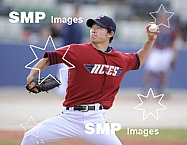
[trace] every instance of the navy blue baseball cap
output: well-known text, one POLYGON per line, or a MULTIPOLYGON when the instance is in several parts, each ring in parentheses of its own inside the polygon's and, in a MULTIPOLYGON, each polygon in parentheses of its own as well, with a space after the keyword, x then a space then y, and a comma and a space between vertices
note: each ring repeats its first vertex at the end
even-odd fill
POLYGON ((87 24, 88 27, 93 27, 91 26, 95 23, 102 27, 110 30, 114 32, 115 34, 116 28, 116 24, 115 23, 110 17, 102 15, 103 16, 99 16, 95 19, 88 19, 86 24, 87 24))

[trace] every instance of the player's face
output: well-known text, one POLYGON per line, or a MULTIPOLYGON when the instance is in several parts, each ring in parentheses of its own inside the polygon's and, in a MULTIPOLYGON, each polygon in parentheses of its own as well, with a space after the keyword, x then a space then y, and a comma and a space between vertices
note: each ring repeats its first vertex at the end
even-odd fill
POLYGON ((107 29, 100 26, 95 23, 96 24, 93 24, 91 29, 90 32, 90 38, 91 42, 96 44, 99 43, 104 43, 108 42, 109 44, 109 41, 110 37, 108 36, 110 36, 108 32, 107 34, 107 29))

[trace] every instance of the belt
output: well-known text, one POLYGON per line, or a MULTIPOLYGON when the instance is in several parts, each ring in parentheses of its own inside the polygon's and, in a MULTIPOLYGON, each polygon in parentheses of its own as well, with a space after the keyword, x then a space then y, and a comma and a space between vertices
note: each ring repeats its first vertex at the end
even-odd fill
POLYGON ((98 110, 101 110, 105 108, 101 105, 97 106, 93 104, 94 105, 79 105, 72 107, 66 107, 66 110, 76 110, 84 112, 86 112, 90 110, 97 110, 97 107, 99 107, 98 110))

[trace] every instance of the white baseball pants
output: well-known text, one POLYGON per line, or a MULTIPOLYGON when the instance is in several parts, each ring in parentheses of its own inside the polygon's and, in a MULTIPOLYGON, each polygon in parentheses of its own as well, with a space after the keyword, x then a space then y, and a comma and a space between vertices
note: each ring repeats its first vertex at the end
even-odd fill
POLYGON ((69 138, 77 138, 81 139, 85 141, 91 145, 123 145, 115 134, 95 134, 97 133, 91 134, 86 134, 85 130, 85 124, 88 123, 94 123, 92 124, 100 123, 104 124, 105 123, 104 116, 104 111, 102 110, 91 110, 87 112, 76 111, 72 110, 64 110, 61 114, 52 118, 46 120, 38 124, 33 128, 25 133, 24 137, 22 141, 21 145, 39 145, 47 143, 54 142, 69 138))

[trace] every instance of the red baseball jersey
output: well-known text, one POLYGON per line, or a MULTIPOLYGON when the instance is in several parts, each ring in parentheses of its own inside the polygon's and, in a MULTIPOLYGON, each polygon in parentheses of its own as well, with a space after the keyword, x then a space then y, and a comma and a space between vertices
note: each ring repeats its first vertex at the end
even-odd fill
POLYGON ((91 43, 85 43, 81 44, 72 44, 51 52, 46 52, 43 57, 48 57, 50 61, 50 65, 61 63, 65 63, 66 65, 71 66, 70 63, 76 67, 72 69, 69 69, 68 74, 68 83, 67 92, 63 106, 72 107, 81 104, 87 104, 100 103, 105 109, 109 109, 112 105, 115 97, 119 89, 120 83, 125 73, 130 70, 134 70, 139 68, 140 63, 138 55, 130 53, 128 54, 116 51, 111 47, 109 52, 104 53, 94 48, 91 43), (64 57, 64 59, 61 58, 64 57))

